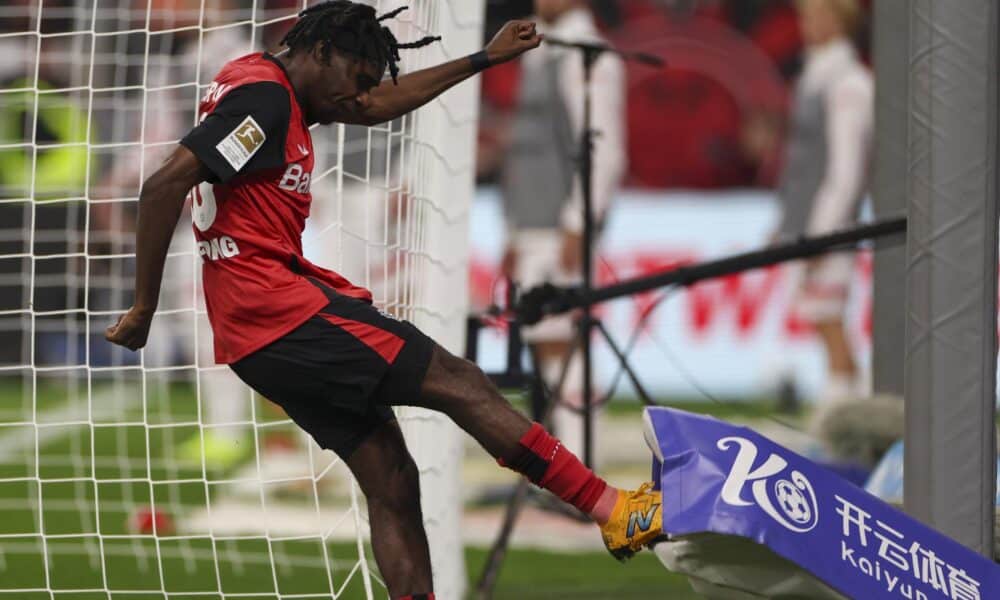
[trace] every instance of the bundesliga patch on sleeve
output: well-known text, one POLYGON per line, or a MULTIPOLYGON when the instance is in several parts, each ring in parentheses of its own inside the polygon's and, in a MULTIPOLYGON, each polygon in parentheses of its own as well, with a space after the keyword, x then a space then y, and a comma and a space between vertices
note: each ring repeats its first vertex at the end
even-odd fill
POLYGON ((264 131, 251 116, 247 116, 233 131, 217 144, 216 148, 237 173, 263 145, 266 139, 264 131))

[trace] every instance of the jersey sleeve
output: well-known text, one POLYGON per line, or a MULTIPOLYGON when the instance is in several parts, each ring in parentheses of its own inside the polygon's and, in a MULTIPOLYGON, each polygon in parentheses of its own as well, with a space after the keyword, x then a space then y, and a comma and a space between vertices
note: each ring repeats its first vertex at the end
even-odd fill
POLYGON ((214 181, 225 183, 237 175, 244 175, 257 171, 279 167, 285 165, 285 146, 291 110, 289 92, 277 82, 266 81, 243 85, 228 93, 204 119, 179 142, 192 151, 211 173, 214 181))

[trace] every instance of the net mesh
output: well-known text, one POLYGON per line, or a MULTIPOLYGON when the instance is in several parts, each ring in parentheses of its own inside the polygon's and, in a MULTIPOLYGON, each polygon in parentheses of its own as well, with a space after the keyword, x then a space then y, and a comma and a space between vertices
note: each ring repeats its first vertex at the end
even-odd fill
MULTIPOLYGON (((343 462, 312 444, 284 415, 211 360, 211 335, 199 286, 199 262, 186 210, 170 248, 160 305, 146 349, 134 354, 103 341, 103 330, 131 304, 135 246, 133 234, 139 186, 195 122, 198 101, 222 63, 247 52, 273 49, 303 3, 278 0, 22 0, 0 6, 0 264, 0 575, 0 598, 244 597, 385 597, 385 591, 368 547, 365 503, 343 462)), ((406 118, 372 128, 337 125, 313 130, 316 159, 312 188, 315 203, 305 236, 306 256, 373 290, 377 306, 414 322, 452 351, 461 346, 465 309, 466 218, 472 187, 477 88, 469 81, 406 118)), ((458 527, 460 500, 457 478, 462 445, 451 421, 432 413, 405 408, 398 415, 421 472, 425 520, 432 548, 436 589, 445 597, 460 597, 465 582, 458 527)), ((481 42, 482 6, 457 0, 415 1, 392 26, 402 41, 432 32, 444 37, 443 43, 403 53, 403 72, 469 53, 481 42)), ((398 7, 399 2, 377 2, 380 13, 398 7)))

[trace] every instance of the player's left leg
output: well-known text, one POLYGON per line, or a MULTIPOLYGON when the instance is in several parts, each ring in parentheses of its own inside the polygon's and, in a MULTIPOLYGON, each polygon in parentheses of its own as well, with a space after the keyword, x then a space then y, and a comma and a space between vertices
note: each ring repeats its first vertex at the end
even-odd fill
POLYGON ((474 438, 501 464, 526 476, 535 484, 548 490, 593 518, 600 526, 605 545, 616 558, 625 559, 662 536, 661 495, 645 485, 634 491, 628 492, 616 489, 595 474, 538 423, 533 423, 512 407, 477 365, 454 356, 435 344, 422 386, 420 398, 412 403, 445 413, 474 438))
MULTIPOLYGON (((372 545, 376 561, 392 598, 430 597, 432 586, 430 559, 421 515, 418 471, 408 452, 391 409, 383 405, 345 407, 337 405, 335 400, 348 398, 353 390, 347 386, 317 384, 323 377, 324 371, 302 366, 310 360, 333 354, 337 347, 338 331, 321 321, 312 320, 284 338, 232 365, 233 370, 249 385, 283 409, 291 419, 314 438, 320 447, 331 450, 341 457, 352 471, 367 499, 372 545)), ((329 363, 322 368, 334 370, 329 363)))
POLYGON ((367 500, 373 552, 391 598, 423 597, 431 597, 433 586, 428 544, 422 521, 418 470, 407 449, 397 422, 393 420, 384 423, 368 435, 345 460, 367 500))

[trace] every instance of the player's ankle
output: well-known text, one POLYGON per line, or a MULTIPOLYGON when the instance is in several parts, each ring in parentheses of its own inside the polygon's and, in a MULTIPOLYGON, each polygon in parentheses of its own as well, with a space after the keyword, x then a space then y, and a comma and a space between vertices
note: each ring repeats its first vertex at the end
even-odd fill
POLYGON ((618 489, 610 485, 608 485, 595 503, 593 508, 589 514, 599 526, 607 523, 611 516, 615 507, 619 494, 618 489))
POLYGON ((399 600, 435 600, 435 596, 433 592, 428 593, 412 594, 400 597, 399 600))
POLYGON ((535 484, 550 491, 563 500, 588 515, 592 514, 596 502, 604 493, 607 486, 606 482, 598 477, 539 424, 535 422, 521 439, 517 451, 505 459, 497 460, 500 464, 526 476, 535 484))

